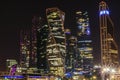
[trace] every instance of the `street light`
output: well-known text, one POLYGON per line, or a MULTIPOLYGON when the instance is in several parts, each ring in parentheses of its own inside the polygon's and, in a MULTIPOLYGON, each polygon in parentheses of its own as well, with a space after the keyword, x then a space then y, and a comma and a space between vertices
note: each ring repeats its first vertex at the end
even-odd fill
POLYGON ((115 68, 110 67, 108 66, 104 66, 106 67, 102 67, 102 73, 101 74, 103 79, 101 80, 109 80, 114 77, 114 73, 116 72, 115 68))
POLYGON ((111 69, 108 68, 103 68, 103 72, 107 72, 111 69))
POLYGON ((115 69, 111 69, 111 72, 114 73, 116 72, 115 69))
POLYGON ((91 77, 94 79, 92 80, 96 80, 98 78, 95 76, 91 77))

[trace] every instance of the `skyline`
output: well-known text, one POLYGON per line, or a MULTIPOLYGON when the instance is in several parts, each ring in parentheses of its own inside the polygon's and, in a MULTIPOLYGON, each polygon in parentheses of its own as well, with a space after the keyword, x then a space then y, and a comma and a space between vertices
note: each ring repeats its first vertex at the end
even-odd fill
MULTIPOLYGON (((14 58, 18 60, 19 52, 19 40, 20 38, 19 33, 19 29, 26 27, 28 28, 32 23, 32 17, 35 15, 45 16, 45 9, 51 7, 57 7, 59 8, 66 13, 65 16, 65 28, 68 28, 66 27, 73 29, 76 27, 72 21, 73 18, 76 18, 72 16, 73 12, 77 10, 87 10, 90 18, 90 25, 92 33, 93 41, 98 43, 93 43, 95 48, 94 52, 97 53, 98 48, 99 42, 99 37, 96 35, 99 35, 99 30, 98 32, 99 27, 99 21, 98 16, 99 18, 98 10, 98 6, 100 1, 95 1, 87 2, 87 0, 81 1, 77 0, 73 2, 72 1, 66 2, 68 1, 44 1, 34 1, 32 0, 28 2, 22 1, 11 2, 13 1, 7 2, 1 2, 3 3, 1 6, 2 10, 1 25, 0 23, 1 28, 0 32, 2 37, 0 40, 0 53, 1 51, 0 60, 1 60, 0 63, 2 66, 5 66, 5 63, 2 61, 4 61, 8 58, 14 58), (92 22, 92 21, 96 21, 97 22, 92 22), (87 3, 86 4, 86 5, 83 4, 87 3), (81 4, 76 4, 79 3, 81 4), (98 27, 96 27, 97 25, 98 27), (14 56, 11 56, 12 55, 14 56)), ((119 26, 120 26, 119 20, 120 22, 120 13, 118 9, 117 11, 117 6, 118 8, 119 4, 116 0, 116 2, 112 1, 108 2, 108 0, 105 2, 108 4, 110 11, 110 16, 111 16, 113 21, 115 25, 115 29, 116 39, 118 45, 120 48, 120 40, 119 38, 120 34, 119 30, 120 30, 119 26)), ((1 66, 0 69, 1 71, 1 66)))

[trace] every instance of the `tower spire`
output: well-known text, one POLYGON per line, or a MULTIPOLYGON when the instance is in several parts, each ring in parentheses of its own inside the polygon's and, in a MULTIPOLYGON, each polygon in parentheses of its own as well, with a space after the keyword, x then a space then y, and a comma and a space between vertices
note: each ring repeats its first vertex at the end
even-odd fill
POLYGON ((109 10, 108 6, 105 1, 101 1, 99 4, 99 16, 100 30, 100 34, 101 48, 101 64, 102 66, 113 65, 115 66, 119 64, 118 57, 118 48, 114 39, 114 33, 113 35, 114 26, 109 14, 109 10))

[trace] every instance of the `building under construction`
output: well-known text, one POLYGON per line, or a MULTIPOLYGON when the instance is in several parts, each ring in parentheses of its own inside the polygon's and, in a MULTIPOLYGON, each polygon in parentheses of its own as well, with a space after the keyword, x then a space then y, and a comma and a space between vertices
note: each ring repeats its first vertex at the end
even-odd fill
POLYGON ((118 46, 116 44, 114 34, 114 25, 110 17, 109 9, 107 4, 105 4, 107 3, 103 1, 99 3, 99 14, 100 28, 100 34, 101 48, 101 66, 104 67, 102 66, 107 66, 118 67, 119 63, 118 57, 119 59, 118 52, 118 46))

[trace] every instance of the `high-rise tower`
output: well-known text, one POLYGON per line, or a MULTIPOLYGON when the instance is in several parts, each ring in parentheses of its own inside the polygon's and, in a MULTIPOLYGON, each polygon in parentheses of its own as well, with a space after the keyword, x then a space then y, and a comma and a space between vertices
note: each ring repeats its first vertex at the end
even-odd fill
POLYGON ((48 67, 47 56, 47 50, 46 52, 47 48, 47 44, 49 32, 49 28, 48 25, 43 25, 38 29, 37 42, 37 67, 40 71, 45 73, 46 72, 48 71, 48 67))
POLYGON ((66 70, 67 74, 69 71, 69 73, 74 72, 75 65, 76 61, 75 63, 76 59, 77 45, 77 38, 75 36, 71 36, 67 41, 67 48, 66 61, 66 70))
POLYGON ((89 19, 87 11, 83 12, 80 11, 76 12, 76 16, 77 28, 77 39, 78 43, 77 41, 77 46, 79 53, 79 57, 77 61, 79 63, 76 65, 76 69, 78 69, 78 70, 83 72, 83 74, 88 74, 88 75, 92 72, 93 64, 93 53, 92 42, 90 28, 89 19))
POLYGON ((114 25, 109 15, 109 9, 107 4, 105 3, 107 2, 101 1, 99 4, 99 15, 100 29, 100 34, 101 48, 101 65, 104 66, 118 66, 119 63, 118 58, 118 48, 114 39, 115 39, 114 36, 114 25))
POLYGON ((73 73, 74 71, 75 58, 76 54, 77 44, 77 38, 71 34, 71 33, 70 29, 65 29, 66 39, 66 58, 65 62, 66 66, 66 74, 69 73, 73 73))
POLYGON ((37 67, 37 37, 38 29, 40 26, 40 18, 36 16, 34 16, 32 20, 31 35, 30 33, 31 38, 30 36, 31 40, 31 47, 30 60, 30 67, 37 67))
POLYGON ((21 30, 20 35, 20 63, 21 67, 26 68, 27 68, 31 65, 29 64, 30 62, 30 53, 31 51, 30 44, 31 46, 30 41, 30 30, 21 30))
POLYGON ((20 61, 21 67, 28 67, 26 68, 34 67, 34 68, 38 66, 36 65, 37 61, 37 55, 36 57, 37 53, 37 32, 39 25, 40 22, 38 17, 34 16, 32 20, 32 28, 30 25, 29 28, 23 29, 21 30, 20 35, 20 61))
POLYGON ((50 73, 55 75, 64 76, 65 70, 65 62, 66 46, 65 38, 64 27, 64 16, 65 16, 64 12, 63 12, 57 8, 50 8, 46 9, 46 12, 48 24, 50 33, 48 37, 47 50, 47 56, 49 67, 50 73))

